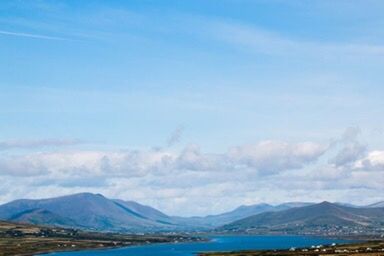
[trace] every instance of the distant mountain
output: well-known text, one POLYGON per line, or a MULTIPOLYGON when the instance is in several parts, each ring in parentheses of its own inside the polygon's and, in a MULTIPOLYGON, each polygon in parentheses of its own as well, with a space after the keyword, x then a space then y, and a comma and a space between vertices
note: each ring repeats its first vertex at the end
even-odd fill
POLYGON ((155 209, 132 202, 126 202, 119 200, 110 200, 99 194, 83 193, 49 199, 35 200, 17 200, 0 206, 0 219, 28 222, 36 224, 48 224, 64 226, 74 226, 99 230, 124 231, 140 231, 169 230, 177 228, 177 224, 172 222, 170 218, 155 209))
POLYGON ((124 208, 129 211, 133 214, 141 218, 142 218, 154 221, 162 224, 169 225, 174 225, 176 224, 172 218, 156 209, 149 206, 143 205, 133 201, 125 201, 118 199, 114 199, 116 200, 113 200, 116 204, 124 208))
POLYGON ((379 202, 375 203, 374 203, 367 206, 365 207, 370 208, 377 208, 384 207, 384 201, 379 202))
POLYGON ((256 205, 245 206, 241 206, 231 211, 225 213, 214 215, 210 215, 203 217, 190 217, 186 218, 180 217, 173 217, 177 222, 186 225, 192 225, 197 226, 203 228, 212 228, 220 226, 252 215, 263 212, 273 210, 274 206, 267 204, 254 204, 256 205))
POLYGON ((286 202, 288 203, 284 203, 274 206, 274 211, 280 211, 289 209, 294 208, 307 206, 315 204, 316 203, 304 202, 286 202))
POLYGON ((348 203, 338 202, 333 203, 341 206, 343 206, 355 208, 364 208, 364 206, 361 206, 348 203))
POLYGON ((36 224, 52 225, 59 226, 73 226, 71 227, 79 226, 76 222, 68 218, 66 218, 51 212, 47 210, 41 209, 29 209, 31 210, 26 210, 18 213, 14 215, 7 219, 10 221, 25 223, 36 224))
POLYGON ((310 205, 314 203, 298 202, 290 202, 288 203, 280 204, 275 206, 268 204, 264 203, 251 205, 244 205, 237 208, 231 211, 216 215, 209 215, 205 217, 201 217, 181 218, 175 217, 178 222, 181 223, 204 227, 208 227, 212 228, 220 226, 254 215, 265 212, 274 211, 279 211, 288 209, 296 207, 300 207, 310 205))
POLYGON ((357 208, 342 206, 338 204, 334 204, 327 202, 290 209, 277 212, 267 212, 251 216, 223 226, 219 230, 233 231, 258 230, 275 230, 284 231, 301 230, 308 228, 331 226, 366 226, 383 225, 384 213, 384 208, 357 208))
POLYGON ((151 231, 180 231, 207 230, 260 213, 268 211, 278 211, 306 205, 310 203, 287 203, 275 206, 267 204, 258 204, 246 206, 241 206, 229 212, 216 215, 211 215, 204 217, 193 217, 187 218, 181 217, 169 216, 149 206, 143 205, 136 202, 117 199, 109 199, 99 194, 83 193, 47 199, 35 200, 21 199, 0 206, 0 219, 16 221, 35 224, 42 224, 110 231, 144 232, 151 231))
POLYGON ((219 230, 243 230, 262 227, 283 228, 294 226, 346 224, 350 225, 354 224, 365 225, 370 225, 375 218, 372 214, 383 217, 379 202, 364 208, 350 207, 339 203, 335 204, 327 203, 317 204, 301 202, 291 202, 278 205, 260 204, 241 206, 231 211, 225 213, 203 217, 183 217, 169 216, 154 208, 131 201, 126 201, 118 199, 109 199, 99 194, 81 193, 48 199, 35 200, 21 199, 0 206, 0 219, 27 223, 62 226, 105 231, 134 232, 175 231, 197 231, 208 230, 220 227, 219 230))

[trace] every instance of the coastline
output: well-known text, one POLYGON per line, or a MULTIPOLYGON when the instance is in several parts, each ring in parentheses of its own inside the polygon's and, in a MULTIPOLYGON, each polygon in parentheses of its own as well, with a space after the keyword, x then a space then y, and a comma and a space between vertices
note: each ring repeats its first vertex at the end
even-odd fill
MULTIPOLYGON (((21 256, 44 255, 51 253, 83 251, 90 250, 107 250, 139 246, 148 246, 150 251, 150 245, 161 244, 178 244, 198 242, 203 242, 211 240, 212 236, 276 236, 277 234, 223 233, 191 233, 187 235, 179 234, 146 234, 134 235, 130 234, 108 233, 90 232, 73 229, 55 227, 39 226, 27 224, 4 222, 0 222, 0 256, 4 256, 17 255, 21 256)), ((365 243, 377 244, 383 241, 383 238, 365 235, 353 236, 334 236, 320 235, 316 234, 309 237, 324 238, 348 241, 352 243, 340 244, 337 246, 354 246, 365 243), (375 242, 370 240, 376 239, 375 242)), ((278 252, 282 255, 292 255, 287 249, 275 250, 257 250, 243 252, 212 252, 206 253, 197 251, 195 255, 208 256, 230 255, 237 256, 240 254, 245 256, 256 255, 277 255, 270 252, 278 252)), ((278 236, 303 236, 299 234, 278 234, 278 236)))
POLYGON ((384 239, 382 238, 381 240, 367 241, 359 241, 355 243, 334 245, 326 245, 296 248, 285 249, 267 250, 244 250, 224 252, 201 252, 196 256, 278 256, 307 256, 330 255, 338 255, 347 256, 351 255, 360 256, 384 256, 384 239))
POLYGON ((87 250, 110 249, 150 244, 167 243, 173 243, 199 241, 200 238, 182 235, 156 234, 144 234, 140 235, 134 234, 92 232, 83 231, 75 229, 44 226, 39 226, 28 224, 0 221, 0 256, 6 256, 17 255, 21 256, 40 255, 56 252, 61 252, 87 250))
POLYGON ((105 250, 147 245, 154 244, 158 244, 175 243, 172 241, 155 242, 145 243, 147 242, 139 243, 120 243, 116 244, 112 242, 96 240, 58 240, 52 239, 48 240, 42 239, 35 243, 21 239, 16 239, 13 241, 8 239, 7 242, 9 246, 5 249, 0 247, 0 256, 16 255, 21 256, 46 255, 51 253, 70 252, 92 250, 105 250), (34 248, 26 248, 24 244, 29 243, 34 248), (22 246, 17 246, 18 244, 22 244, 22 246), (59 247, 56 245, 58 244, 62 245, 59 247), (12 246, 13 243, 16 246, 12 246))

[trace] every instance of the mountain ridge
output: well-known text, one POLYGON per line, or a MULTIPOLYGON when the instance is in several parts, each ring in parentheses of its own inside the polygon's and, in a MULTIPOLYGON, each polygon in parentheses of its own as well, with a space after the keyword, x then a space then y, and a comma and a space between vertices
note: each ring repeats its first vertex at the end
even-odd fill
POLYGON ((337 227, 341 226, 348 227, 373 227, 376 225, 383 226, 384 208, 358 208, 343 206, 325 201, 320 203, 303 207, 293 208, 277 212, 266 212, 255 215, 236 221, 218 228, 218 230, 231 231, 235 231, 237 232, 251 230, 277 230, 284 231, 306 229, 310 229, 329 227, 337 227))
MULTIPOLYGON (((16 221, 35 224, 45 224, 94 230, 128 232, 186 231, 206 231, 220 227, 230 225, 239 221, 243 221, 260 214, 264 214, 263 220, 267 225, 271 218, 276 218, 288 210, 291 210, 290 215, 295 216, 296 209, 304 208, 309 209, 318 205, 328 206, 328 211, 337 215, 335 211, 340 210, 340 207, 355 209, 360 212, 361 217, 351 214, 337 212, 344 217, 340 219, 328 216, 322 216, 330 223, 344 223, 349 225, 352 223, 346 222, 350 219, 364 223, 368 217, 363 214, 368 209, 377 209, 374 204, 370 207, 365 208, 354 206, 348 207, 341 203, 334 203, 324 202, 319 204, 307 202, 290 202, 274 205, 263 203, 251 205, 242 205, 230 211, 214 215, 209 215, 202 217, 186 217, 170 216, 150 206, 145 205, 132 201, 127 201, 119 199, 110 199, 100 194, 94 194, 86 192, 44 199, 18 199, 2 205, 0 205, 0 219, 16 221)), ((309 219, 302 216, 303 221, 309 219)), ((288 224, 290 219, 285 218, 288 224)), ((317 215, 315 210, 312 215, 317 215)), ((283 223, 276 223, 280 225, 283 223)))
MULTIPOLYGON (((132 231, 141 230, 150 231, 154 229, 165 229, 169 228, 166 224, 162 223, 145 216, 126 207, 121 203, 109 199, 99 194, 81 193, 71 195, 53 198, 37 200, 25 199, 17 200, 0 206, 0 218, 7 220, 12 219, 12 217, 25 211, 37 209, 46 210, 60 220, 69 219, 73 221, 58 221, 58 223, 51 223, 67 226, 72 226, 74 225, 90 229, 102 230, 121 231, 132 231)), ((44 215, 49 213, 41 211, 35 214, 34 219, 42 218, 42 223, 34 223, 37 224, 44 224, 44 215)), ((27 217, 22 220, 28 220, 27 217)))

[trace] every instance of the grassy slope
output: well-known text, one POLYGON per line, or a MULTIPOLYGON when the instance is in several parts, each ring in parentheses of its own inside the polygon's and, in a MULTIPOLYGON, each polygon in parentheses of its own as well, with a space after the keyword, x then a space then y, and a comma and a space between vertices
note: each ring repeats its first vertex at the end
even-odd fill
POLYGON ((129 235, 85 232, 76 230, 50 227, 45 227, 25 224, 6 222, 0 221, 0 256, 17 255, 31 255, 44 252, 74 250, 100 248, 126 246, 138 244, 155 243, 181 241, 187 238, 179 236, 144 235, 129 235))

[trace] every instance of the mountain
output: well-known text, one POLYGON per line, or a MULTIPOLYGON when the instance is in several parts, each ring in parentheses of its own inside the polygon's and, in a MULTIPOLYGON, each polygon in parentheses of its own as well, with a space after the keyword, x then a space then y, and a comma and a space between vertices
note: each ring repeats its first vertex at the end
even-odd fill
POLYGON ((306 229, 312 229, 322 227, 327 227, 344 226, 351 227, 362 226, 369 227, 384 225, 383 221, 384 217, 384 208, 357 208, 342 206, 338 204, 334 204, 327 202, 323 202, 318 204, 295 208, 290 209, 277 212, 267 212, 251 216, 220 227, 219 230, 232 231, 261 230, 290 231, 298 231, 306 229))
POLYGON ((192 217, 188 218, 172 216, 167 215, 149 206, 143 205, 136 202, 117 199, 109 199, 99 194, 83 193, 47 199, 35 200, 21 199, 0 206, 0 219, 16 221, 27 223, 52 225, 109 231, 135 232, 160 231, 178 231, 183 230, 187 231, 206 230, 214 228, 260 213, 268 211, 278 211, 310 204, 308 203, 287 203, 275 206, 267 204, 258 204, 246 206, 241 206, 229 212, 216 215, 211 215, 204 217, 192 217))
POLYGON ((347 225, 357 224, 362 225, 370 225, 373 217, 369 214, 375 213, 379 216, 383 216, 380 208, 375 208, 378 204, 373 205, 368 208, 351 207, 340 204, 333 204, 329 203, 317 204, 301 202, 291 202, 278 205, 260 204, 241 206, 231 211, 225 213, 203 217, 185 217, 169 216, 154 208, 131 201, 126 201, 118 199, 109 199, 99 194, 80 193, 71 195, 47 199, 33 200, 24 199, 16 200, 0 206, 0 219, 27 223, 51 225, 106 231, 131 232, 178 231, 199 231, 213 229, 218 227, 222 230, 245 230, 251 228, 283 228, 313 225, 334 225, 338 224, 347 225))
POLYGON ((384 207, 384 201, 379 202, 375 203, 374 203, 367 206, 365 207, 370 208, 377 208, 384 207))
POLYGON ((117 231, 143 231, 164 230, 177 229, 177 224, 172 222, 170 218, 155 209, 132 202, 126 202, 119 200, 110 200, 99 194, 83 193, 49 199, 35 200, 17 200, 0 206, 0 219, 11 220, 15 220, 37 224, 48 224, 64 226, 72 226, 81 227, 89 229, 117 231))
POLYGON ((237 208, 231 211, 220 214, 214 215, 210 215, 203 217, 180 218, 176 217, 177 222, 187 224, 194 224, 195 226, 215 228, 250 216, 265 212, 272 211, 279 211, 288 209, 296 207, 300 207, 310 205, 314 203, 298 202, 290 202, 288 203, 280 204, 275 206, 268 204, 264 203, 251 205, 244 205, 237 208))
POLYGON ((73 220, 61 216, 44 209, 29 209, 31 210, 26 210, 18 213, 7 219, 10 221, 18 222, 22 223, 39 224, 49 225, 62 226, 74 226, 72 227, 79 226, 73 220))
POLYGON ((315 203, 305 202, 286 202, 288 203, 284 203, 274 206, 274 211, 280 211, 289 209, 294 208, 307 206, 312 205, 315 203))
POLYGON ((164 224, 168 225, 172 225, 175 224, 171 218, 165 214, 149 206, 143 205, 133 201, 124 201, 119 199, 115 199, 114 202, 119 205, 128 209, 134 214, 137 216, 140 216, 144 218, 164 224))
POLYGON ((361 206, 348 203, 338 202, 333 203, 341 206, 342 206, 354 208, 364 208, 364 206, 361 206))
MULTIPOLYGON (((213 226, 218 226, 237 220, 256 214, 267 211, 272 211, 274 208, 274 206, 267 204, 261 203, 263 204, 258 204, 246 206, 241 206, 229 212, 224 213, 216 215, 209 215, 205 217, 201 217, 200 220, 203 223, 207 223, 205 224, 213 226)), ((195 218, 195 222, 197 218, 195 218)))

